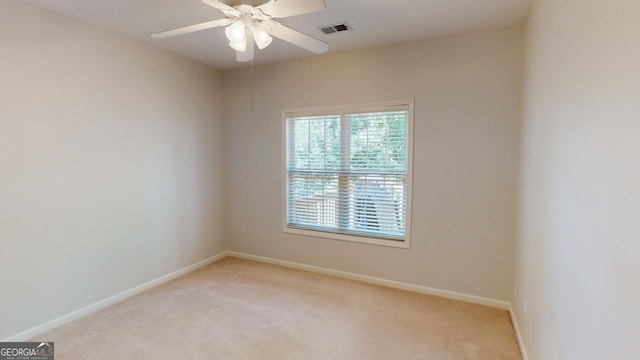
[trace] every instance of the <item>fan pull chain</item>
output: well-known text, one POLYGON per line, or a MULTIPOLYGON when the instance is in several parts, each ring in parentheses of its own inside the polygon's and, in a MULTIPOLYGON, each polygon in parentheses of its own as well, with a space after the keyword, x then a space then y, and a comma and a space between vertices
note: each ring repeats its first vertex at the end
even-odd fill
POLYGON ((253 114, 254 110, 254 93, 253 74, 253 59, 251 60, 250 69, 250 89, 251 107, 251 111, 253 114))

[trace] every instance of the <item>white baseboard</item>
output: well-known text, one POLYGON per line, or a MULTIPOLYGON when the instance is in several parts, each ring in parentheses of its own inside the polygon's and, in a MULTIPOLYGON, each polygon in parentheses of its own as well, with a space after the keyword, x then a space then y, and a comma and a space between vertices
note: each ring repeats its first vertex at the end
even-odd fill
POLYGON ((333 276, 398 289, 456 300, 483 305, 504 310, 508 310, 512 307, 509 302, 445 290, 405 283, 358 274, 346 272, 303 264, 265 257, 232 251, 227 251, 228 256, 229 256, 271 264, 333 276))
POLYGON ((523 360, 528 360, 528 357, 524 343, 520 330, 515 313, 512 306, 510 304, 509 309, 509 314, 511 319, 512 325, 514 329, 517 341, 523 360))
POLYGON ((10 342, 27 341, 44 333, 58 327, 113 305, 143 292, 149 289, 160 285, 204 266, 220 260, 228 256, 228 252, 226 251, 193 264, 130 289, 67 314, 2 340, 4 342, 10 342))
POLYGON ((229 256, 297 269, 383 286, 403 290, 472 303, 478 304, 509 311, 524 360, 528 360, 524 346, 513 310, 509 302, 456 292, 400 282, 320 267, 265 257, 232 251, 226 251, 186 267, 110 297, 17 334, 3 340, 4 342, 27 341, 53 329, 108 307, 195 270, 229 256))

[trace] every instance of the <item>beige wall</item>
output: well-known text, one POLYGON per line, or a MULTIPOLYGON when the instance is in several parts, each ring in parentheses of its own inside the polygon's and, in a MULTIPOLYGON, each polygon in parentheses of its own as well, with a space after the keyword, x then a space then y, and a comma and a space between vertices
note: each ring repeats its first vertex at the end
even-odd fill
POLYGON ((514 295, 514 304, 530 360, 563 360, 638 359, 640 352, 640 50, 640 2, 632 0, 597 1, 593 0, 537 0, 534 6, 528 30, 527 79, 526 83, 522 194, 520 239, 517 245, 516 279, 520 282, 520 296, 514 295), (524 300, 528 301, 528 317, 525 321, 524 300))
POLYGON ((0 9, 0 324, 0 340, 7 337, 191 264, 224 250, 223 238, 222 143, 220 91, 220 74, 206 67, 70 20, 18 1, 1 0, 0 9))
POLYGON ((511 296, 519 147, 523 32, 519 26, 396 46, 341 53, 255 68, 252 84, 248 70, 220 73, 200 65, 17 1, 3 0, 0 23, 0 271, 2 320, 0 324, 0 340, 228 249, 507 301, 511 296), (281 230, 281 108, 383 101, 415 97, 414 207, 412 249, 406 250, 283 234, 281 230), (265 243, 258 242, 260 231, 266 234, 265 243), (251 88, 256 108, 251 111, 251 88))
POLYGON ((255 68, 252 84, 249 70, 226 72, 224 78, 227 137, 228 229, 230 249, 243 252, 502 300, 510 300, 516 217, 516 203, 521 107, 523 33, 520 26, 402 45, 334 54, 255 68), (300 236, 282 233, 282 144, 281 109, 288 108, 359 103, 401 99, 415 98, 415 150, 412 248, 408 250, 300 236), (259 232, 266 233, 266 242, 259 242, 259 232), (255 103, 251 112, 251 88, 255 103))

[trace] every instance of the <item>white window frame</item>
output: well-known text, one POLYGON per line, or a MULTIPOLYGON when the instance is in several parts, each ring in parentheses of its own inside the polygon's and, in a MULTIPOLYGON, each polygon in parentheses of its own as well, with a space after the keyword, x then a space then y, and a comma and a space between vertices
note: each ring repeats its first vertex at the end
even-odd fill
POLYGON ((300 108, 282 109, 282 116, 282 212, 282 232, 286 233, 321 238, 400 248, 409 249, 411 245, 411 225, 413 170, 413 145, 414 123, 414 99, 409 99, 392 101, 347 105, 300 108), (286 135, 286 119, 291 117, 304 116, 339 115, 354 113, 383 112, 392 110, 398 107, 404 107, 408 108, 407 160, 406 219, 404 240, 395 240, 354 235, 315 230, 295 228, 289 227, 287 223, 287 184, 286 151, 287 142, 286 135))

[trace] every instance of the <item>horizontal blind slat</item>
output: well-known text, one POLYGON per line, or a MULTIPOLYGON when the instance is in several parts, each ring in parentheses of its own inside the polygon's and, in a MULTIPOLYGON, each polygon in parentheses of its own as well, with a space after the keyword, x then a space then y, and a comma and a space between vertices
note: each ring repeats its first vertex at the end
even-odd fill
POLYGON ((286 216, 288 226, 317 229, 324 231, 401 239, 404 235, 406 219, 406 198, 408 111, 364 112, 334 115, 287 117, 286 122, 286 157, 287 185, 286 216), (349 121, 348 126, 341 125, 341 121, 349 121))

